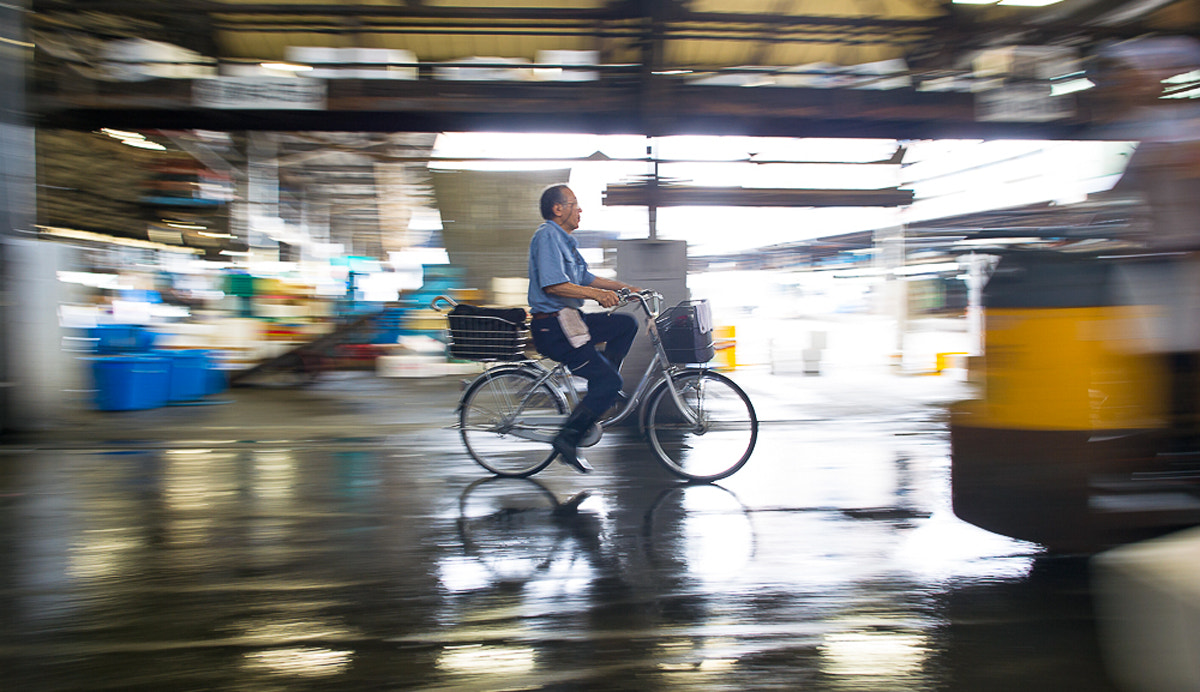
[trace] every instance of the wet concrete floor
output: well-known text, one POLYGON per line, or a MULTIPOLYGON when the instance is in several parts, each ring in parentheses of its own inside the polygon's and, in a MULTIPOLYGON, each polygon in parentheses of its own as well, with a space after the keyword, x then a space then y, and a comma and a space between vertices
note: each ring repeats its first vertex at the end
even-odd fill
POLYGON ((1097 647, 1085 557, 1043 555, 1037 546, 996 536, 958 521, 950 511, 945 404, 968 394, 965 384, 947 379, 864 372, 806 378, 747 371, 732 374, 750 392, 763 423, 756 452, 744 470, 717 485, 683 485, 658 468, 647 445, 631 431, 612 431, 588 454, 598 473, 582 477, 557 463, 531 480, 493 480, 467 456, 450 425, 460 378, 379 379, 367 374, 335 374, 306 389, 245 388, 224 392, 201 404, 127 413, 75 412, 61 431, 0 445, 0 689, 32 692, 78 690, 808 690, 1111 691, 1097 647))

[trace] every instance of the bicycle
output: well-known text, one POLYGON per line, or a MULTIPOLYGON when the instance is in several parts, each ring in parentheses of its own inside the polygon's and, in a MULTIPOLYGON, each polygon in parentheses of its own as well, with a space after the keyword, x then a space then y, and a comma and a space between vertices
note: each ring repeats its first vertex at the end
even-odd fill
POLYGON ((520 585, 546 576, 555 563, 574 563, 582 558, 599 570, 628 575, 647 571, 644 566, 686 571, 710 579, 736 574, 756 557, 758 539, 752 511, 732 492, 716 483, 666 485, 645 505, 623 506, 604 494, 583 489, 563 500, 537 479, 489 476, 469 483, 459 497, 457 527, 465 555, 481 566, 495 584, 520 585), (636 542, 626 540, 636 535, 636 542))
MULTIPOLYGON (((757 442, 758 422, 751 400, 735 382, 701 363, 713 356, 710 337, 706 353, 665 348, 662 335, 684 327, 700 334, 695 307, 685 300, 660 317, 663 296, 654 290, 637 293, 622 291, 619 307, 633 303, 640 307, 644 326, 653 347, 653 356, 634 389, 621 407, 607 413, 578 443, 585 448, 597 444, 606 429, 626 421, 645 400, 638 419, 639 432, 646 436, 657 460, 672 474, 691 481, 711 482, 725 478, 740 470, 748 461, 757 442)), ((558 455, 550 443, 581 398, 576 379, 563 363, 547 367, 541 358, 526 353, 528 331, 524 324, 489 315, 465 315, 456 320, 451 312, 450 351, 475 360, 498 362, 473 379, 466 387, 457 407, 457 428, 468 454, 485 469, 498 476, 524 478, 544 470, 558 455)), ((438 295, 430 305, 441 312, 440 303, 458 307, 452 299, 438 295)))

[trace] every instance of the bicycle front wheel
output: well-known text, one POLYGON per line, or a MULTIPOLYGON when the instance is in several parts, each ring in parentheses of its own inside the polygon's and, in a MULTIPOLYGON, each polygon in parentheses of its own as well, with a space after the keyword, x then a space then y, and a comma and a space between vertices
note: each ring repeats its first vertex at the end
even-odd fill
POLYGON ((730 379, 718 373, 700 370, 683 372, 673 378, 683 404, 695 423, 691 423, 677 405, 666 381, 661 382, 648 398, 645 423, 649 441, 658 459, 670 472, 685 479, 709 482, 728 477, 743 467, 752 453, 757 439, 758 422, 753 406, 744 391, 730 379))
POLYGON ((549 441, 567 412, 567 402, 561 393, 544 383, 538 383, 538 376, 525 370, 511 369, 485 373, 465 391, 460 408, 460 435, 470 456, 488 471, 503 477, 527 477, 544 469, 553 459, 556 453, 549 441))

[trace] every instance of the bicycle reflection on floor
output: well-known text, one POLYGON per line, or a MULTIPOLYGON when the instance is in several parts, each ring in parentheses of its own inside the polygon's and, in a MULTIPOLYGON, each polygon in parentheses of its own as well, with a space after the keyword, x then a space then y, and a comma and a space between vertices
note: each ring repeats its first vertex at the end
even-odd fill
POLYGON ((541 581, 559 581, 562 588, 575 591, 582 584, 604 579, 641 587, 641 581, 660 589, 672 584, 712 582, 735 576, 755 557, 756 539, 750 512, 731 491, 714 484, 672 485, 665 487, 643 511, 613 505, 605 495, 585 490, 562 501, 542 483, 532 479, 486 478, 470 484, 460 496, 457 524, 465 554, 483 569, 491 586, 515 587, 541 581))

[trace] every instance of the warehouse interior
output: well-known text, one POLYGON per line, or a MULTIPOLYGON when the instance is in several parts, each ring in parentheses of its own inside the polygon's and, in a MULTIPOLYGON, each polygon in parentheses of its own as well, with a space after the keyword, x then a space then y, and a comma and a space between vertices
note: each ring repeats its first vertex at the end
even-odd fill
MULTIPOLYGON (((38 1, 5 6, 5 79, 19 97, 5 113, 5 228, 13 244, 7 277, 23 294, 37 277, 58 289, 37 308, 15 308, 9 353, 9 428, 44 424, 64 402, 22 377, 35 371, 60 392, 53 307, 65 298, 53 271, 110 272, 124 266, 164 262, 172 272, 202 265, 209 280, 184 281, 203 293, 222 272, 310 263, 336 266, 335 279, 309 280, 309 292, 327 298, 346 292, 337 281, 386 269, 383 295, 414 288, 412 275, 441 250, 484 301, 497 301, 495 282, 522 275, 525 240, 538 220, 529 201, 547 182, 567 177, 587 190, 594 258, 611 261, 618 243, 639 238, 688 244, 688 272, 831 267, 862 272, 864 261, 939 264, 955 277, 975 270, 953 258, 1001 244, 1101 244, 1126 223, 1125 210, 1088 197, 1113 183, 1131 147, 1103 130, 1113 108, 1087 76, 1102 47, 1150 33, 1187 33, 1197 13, 1195 2, 1082 0, 1060 2, 875 0, 850 3, 698 0, 489 2, 412 0, 403 3, 38 1), (1050 192, 1030 171, 1069 183, 1050 192), (986 198, 961 204, 964 187, 986 198)), ((98 287, 75 284, 65 299, 87 303, 98 287)), ((1185 98, 1192 81, 1170 86, 1185 98)), ((297 306, 271 306, 286 317, 297 306)))

